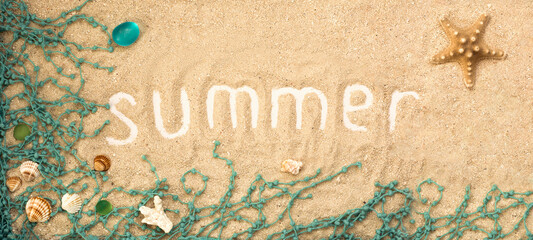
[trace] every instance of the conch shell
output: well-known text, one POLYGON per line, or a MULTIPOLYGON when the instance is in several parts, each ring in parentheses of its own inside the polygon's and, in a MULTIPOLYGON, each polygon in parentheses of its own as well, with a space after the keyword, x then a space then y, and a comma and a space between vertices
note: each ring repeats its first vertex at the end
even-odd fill
POLYGON ((43 222, 47 221, 50 217, 51 211, 51 207, 50 203, 46 200, 40 197, 34 197, 30 198, 26 205, 26 213, 29 221, 32 222, 43 222))
POLYGON ((142 220, 142 223, 145 223, 151 225, 156 225, 160 228, 166 233, 169 233, 173 226, 172 222, 170 220, 166 215, 164 212, 162 205, 162 201, 159 196, 155 196, 154 199, 154 205, 155 205, 154 209, 144 206, 139 207, 140 212, 146 217, 142 220))
POLYGON ((71 194, 73 195, 66 193, 68 194, 63 195, 62 200, 61 199, 62 204, 61 207, 66 211, 72 214, 74 214, 78 212, 81 209, 82 201, 81 197, 77 194, 71 194))
POLYGON ((6 180, 6 185, 11 193, 15 191, 19 188, 22 183, 22 181, 19 177, 15 176, 11 176, 13 177, 8 177, 6 180))
POLYGON ((298 174, 300 170, 303 165, 303 163, 299 161, 291 160, 293 159, 289 159, 284 161, 283 161, 281 165, 281 171, 290 173, 294 175, 298 174))
POLYGON ((111 162, 109 158, 103 155, 99 155, 94 158, 94 169, 97 171, 106 171, 110 168, 111 164, 111 162))
POLYGON ((32 161, 26 161, 22 163, 20 167, 20 171, 23 177, 26 181, 32 181, 36 178, 40 176, 40 172, 38 169, 39 164, 32 161))

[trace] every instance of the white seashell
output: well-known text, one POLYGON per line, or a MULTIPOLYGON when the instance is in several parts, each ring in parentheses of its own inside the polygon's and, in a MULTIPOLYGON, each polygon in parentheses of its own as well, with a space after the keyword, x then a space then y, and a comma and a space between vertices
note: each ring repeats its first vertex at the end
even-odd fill
POLYGON ((51 207, 50 203, 46 200, 40 197, 34 197, 30 198, 26 205, 26 213, 29 221, 32 222, 43 222, 47 221, 50 217, 51 211, 51 207))
POLYGON ((66 211, 72 214, 74 214, 78 212, 81 209, 82 201, 81 197, 77 194, 71 194, 73 195, 66 193, 68 194, 63 195, 62 200, 61 199, 62 204, 61 207, 66 211))
POLYGON ((22 183, 22 181, 19 177, 15 176, 13 176, 6 179, 6 185, 11 193, 12 192, 16 191, 19 188, 22 183))
POLYGON ((291 160, 293 159, 289 159, 282 162, 281 171, 290 173, 294 175, 298 174, 300 170, 303 165, 303 163, 299 161, 291 160))
POLYGON ((162 205, 162 201, 159 196, 155 196, 154 199, 154 203, 155 207, 153 209, 145 206, 140 207, 139 210, 145 217, 142 221, 142 223, 145 223, 151 225, 156 225, 160 228, 166 233, 169 233, 173 226, 172 222, 170 220, 166 215, 164 212, 162 205))
POLYGON ((36 163, 32 161, 26 161, 22 163, 20 167, 20 171, 23 177, 26 181, 32 181, 36 178, 40 176, 40 173, 38 169, 39 164, 36 163))

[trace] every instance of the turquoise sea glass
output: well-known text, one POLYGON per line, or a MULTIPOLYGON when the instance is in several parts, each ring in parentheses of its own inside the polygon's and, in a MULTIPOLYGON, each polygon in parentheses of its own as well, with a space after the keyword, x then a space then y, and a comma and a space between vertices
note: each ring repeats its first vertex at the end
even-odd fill
POLYGON ((113 207, 109 201, 105 200, 102 200, 97 203, 95 209, 96 207, 96 212, 101 215, 105 215, 104 216, 110 213, 113 209, 113 207))
POLYGON ((31 130, 29 126, 25 124, 17 124, 19 125, 15 126, 13 135, 16 140, 23 141, 26 137, 27 136, 31 134, 31 130))
POLYGON ((134 22, 125 22, 115 27, 112 33, 112 37, 115 42, 116 43, 121 46, 128 46, 134 43, 138 38, 140 33, 139 26, 134 22))

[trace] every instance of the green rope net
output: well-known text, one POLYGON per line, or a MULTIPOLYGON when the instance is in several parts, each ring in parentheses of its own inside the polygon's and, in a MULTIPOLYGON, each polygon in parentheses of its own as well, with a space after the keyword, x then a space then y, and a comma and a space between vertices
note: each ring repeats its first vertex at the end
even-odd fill
MULTIPOLYGON (((269 231, 268 239, 298 239, 316 233, 320 238, 339 239, 362 239, 362 235, 353 229, 374 215, 379 227, 374 230, 374 239, 428 239, 431 234, 443 229, 437 239, 461 238, 466 232, 474 232, 489 239, 503 238, 523 227, 527 238, 533 238, 532 234, 527 227, 526 221, 533 204, 523 199, 533 192, 505 192, 494 186, 487 194, 480 207, 468 208, 470 188, 466 188, 464 199, 453 213, 434 217, 432 210, 441 200, 444 188, 430 179, 419 184, 414 195, 409 189, 399 189, 396 181, 384 185, 376 183, 377 191, 364 205, 347 210, 338 215, 298 223, 291 214, 296 201, 312 198, 312 189, 339 176, 362 166, 359 162, 345 166, 338 172, 328 176, 321 176, 320 169, 313 175, 291 182, 270 181, 259 174, 252 182, 243 196, 234 196, 237 173, 234 169, 232 161, 218 155, 216 151, 220 144, 216 141, 212 157, 225 162, 230 173, 228 186, 217 204, 198 206, 198 199, 207 187, 208 177, 194 169, 185 172, 180 180, 186 194, 193 197, 190 201, 168 191, 167 179, 160 179, 155 168, 146 156, 141 156, 155 176, 154 187, 148 190, 125 189, 116 187, 108 191, 101 191, 100 186, 109 179, 104 172, 94 172, 85 160, 79 158, 74 147, 79 140, 96 136, 108 121, 91 134, 83 131, 83 119, 88 115, 108 106, 85 101, 79 94, 85 82, 81 66, 86 65, 110 71, 114 70, 78 57, 74 50, 100 50, 112 52, 111 39, 106 27, 90 17, 78 13, 89 0, 53 19, 41 19, 30 13, 24 1, 0 0, 0 32, 2 39, 0 46, 0 86, 2 90, 0 113, 0 135, 2 144, 0 148, 0 239, 23 239, 40 238, 33 230, 36 224, 28 221, 24 210, 30 194, 49 193, 55 197, 47 198, 55 210, 51 215, 66 214, 72 225, 69 233, 57 237, 69 239, 104 239, 133 238, 131 230, 136 227, 142 233, 134 237, 142 239, 178 238, 182 239, 215 238, 249 238, 262 234, 280 221, 288 221, 289 225, 283 231, 269 231), (108 215, 101 216, 86 207, 77 214, 69 214, 61 208, 58 200, 66 193, 76 193, 83 191, 93 191, 92 196, 83 202, 83 206, 94 200, 104 199, 113 194, 123 194, 142 197, 136 206, 114 208, 108 215), (134 220, 139 214, 138 208, 145 205, 156 195, 167 201, 173 201, 185 206, 187 210, 168 234, 134 220), (22 162, 28 159, 38 163, 43 180, 14 197, 9 194, 5 181, 7 170, 19 167, 22 162), (65 39, 64 34, 68 26, 79 21, 84 21, 106 33, 108 39, 106 47, 96 46, 86 47, 65 39), (45 58, 63 78, 80 81, 80 87, 74 90, 52 77, 43 78, 39 73, 40 69, 25 52, 29 45, 41 50, 45 58), (32 128, 31 134, 16 144, 10 146, 6 140, 6 132, 23 122, 32 128), (519 210, 523 216, 508 229, 504 229, 498 217, 511 209, 519 210), (66 93, 54 100, 45 100, 38 92, 46 84, 51 84, 66 93), (79 74, 66 74, 50 55, 58 55, 67 59, 79 70, 79 74), (264 206, 276 199, 287 199, 287 203, 282 211, 274 215, 264 212, 264 206), (199 176, 203 182, 203 188, 195 191, 186 185, 186 178, 193 175, 199 176), (436 188, 441 196, 435 201, 429 202, 422 194, 422 188, 436 188), (6 95, 5 90, 12 85, 23 85, 25 90, 13 96, 6 95), (403 199, 402 203, 394 207, 395 211, 386 211, 386 205, 392 197, 403 199), (95 237, 86 233, 101 222, 106 230, 95 237), (72 155, 80 165, 73 169, 66 168, 66 155, 72 155), (246 227, 243 231, 230 233, 227 226, 233 223, 246 227), (15 98, 26 102, 27 106, 16 109, 11 105, 15 98), (20 231, 12 231, 13 222, 22 218, 23 222, 20 231), (68 115, 77 115, 79 119, 68 123, 59 121, 68 115), (424 207, 425 211, 416 211, 412 206, 415 201, 424 207), (77 176, 71 181, 66 183, 61 179, 68 174, 77 176), (70 107, 58 114, 52 114, 65 105, 70 107), (94 219, 86 224, 80 223, 82 218, 94 219), (94 182, 95 188, 90 190, 87 181, 94 182), (423 221, 414 221, 418 215, 423 221)), ((168 213, 180 213, 179 209, 164 209, 168 213)))

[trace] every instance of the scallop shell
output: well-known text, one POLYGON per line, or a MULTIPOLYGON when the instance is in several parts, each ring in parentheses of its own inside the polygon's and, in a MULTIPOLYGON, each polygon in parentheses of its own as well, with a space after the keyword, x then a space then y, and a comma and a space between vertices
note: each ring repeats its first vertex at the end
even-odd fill
POLYGON ((106 171, 110 168, 111 164, 111 162, 109 158, 103 155, 99 155, 94 158, 94 169, 97 171, 106 171))
POLYGON ((294 175, 298 174, 300 170, 304 163, 290 159, 289 159, 282 162, 281 171, 290 173, 294 175))
POLYGON ((40 173, 38 169, 39 164, 36 163, 32 161, 24 161, 20 167, 20 171, 22 175, 23 178, 27 181, 32 181, 36 178, 40 176, 40 173))
POLYGON ((30 198, 26 205, 26 213, 29 221, 32 222, 43 222, 47 221, 50 217, 51 211, 51 207, 50 203, 46 200, 40 197, 34 197, 30 198))
POLYGON ((71 194, 73 195, 66 193, 68 194, 63 195, 62 200, 61 199, 62 204, 61 207, 66 211, 72 214, 76 213, 81 209, 82 201, 81 197, 77 194, 71 194))
POLYGON ((10 192, 14 192, 15 191, 19 188, 22 183, 22 181, 19 177, 15 176, 13 176, 6 179, 6 184, 10 192))

